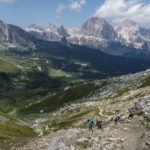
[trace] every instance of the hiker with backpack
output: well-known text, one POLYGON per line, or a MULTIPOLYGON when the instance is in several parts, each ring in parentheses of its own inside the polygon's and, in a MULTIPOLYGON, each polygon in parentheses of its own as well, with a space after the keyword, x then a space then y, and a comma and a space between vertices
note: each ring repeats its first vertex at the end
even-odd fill
POLYGON ((93 132, 93 128, 94 122, 92 118, 88 118, 90 119, 87 119, 87 123, 89 128, 90 129, 88 130, 93 132))
POLYGON ((96 121, 96 125, 98 130, 102 129, 102 121, 98 121, 100 120, 96 121))
POLYGON ((120 114, 117 114, 114 119, 116 125, 121 119, 121 118, 120 114))

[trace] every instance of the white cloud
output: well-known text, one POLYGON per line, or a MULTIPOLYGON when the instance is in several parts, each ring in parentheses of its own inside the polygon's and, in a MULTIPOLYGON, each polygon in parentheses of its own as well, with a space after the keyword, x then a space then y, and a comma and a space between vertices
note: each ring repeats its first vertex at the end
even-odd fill
POLYGON ((142 0, 110 0, 106 0, 105 3, 98 8, 95 13, 94 16, 102 17, 110 19, 112 19, 113 23, 118 23, 126 19, 130 19, 142 25, 143 25, 147 26, 150 22, 150 3, 147 3, 142 0))
POLYGON ((57 8, 56 9, 56 13, 58 13, 58 14, 62 12, 66 9, 68 9, 72 10, 77 11, 81 10, 84 5, 86 4, 87 0, 71 0, 71 2, 70 3, 65 5, 66 4, 59 4, 57 8))
POLYGON ((59 13, 57 14, 61 13, 64 9, 65 11, 66 6, 63 4, 59 4, 57 8, 56 9, 56 13, 59 13))
POLYGON ((11 3, 17 1, 15 0, 0 0, 0 3, 11 3))
POLYGON ((75 0, 77 1, 72 1, 72 2, 69 6, 70 9, 72 10, 76 10, 77 11, 81 9, 86 3, 86 0, 77 0, 79 1, 75 0))

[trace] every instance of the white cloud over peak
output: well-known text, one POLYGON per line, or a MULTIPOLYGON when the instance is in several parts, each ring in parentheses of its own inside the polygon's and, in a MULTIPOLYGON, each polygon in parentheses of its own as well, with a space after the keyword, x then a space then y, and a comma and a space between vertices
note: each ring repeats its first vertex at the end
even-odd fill
POLYGON ((87 1, 88 0, 71 0, 69 4, 59 4, 56 9, 56 13, 60 14, 62 12, 66 9, 68 9, 72 10, 77 11, 81 10, 84 5, 86 5, 87 1))
POLYGON ((15 0, 0 0, 0 3, 11 3, 17 1, 15 0))
POLYGON ((94 15, 95 16, 107 18, 112 20, 113 23, 117 23, 121 22, 126 19, 129 19, 134 21, 141 25, 143 25, 147 26, 150 22, 150 3, 147 2, 143 0, 110 0, 106 0, 96 11, 94 15))
POLYGON ((69 6, 70 9, 78 11, 79 10, 86 4, 86 0, 79 0, 77 1, 72 1, 72 2, 69 6))

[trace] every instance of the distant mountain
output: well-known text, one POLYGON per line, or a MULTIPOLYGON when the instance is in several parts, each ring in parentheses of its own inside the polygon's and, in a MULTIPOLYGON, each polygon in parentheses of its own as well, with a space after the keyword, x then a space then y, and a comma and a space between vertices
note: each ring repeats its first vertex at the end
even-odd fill
MULTIPOLYGON (((118 55, 132 58, 136 58, 150 61, 150 30, 142 28, 132 21, 127 20, 125 21, 115 29, 103 18, 91 17, 82 25, 81 29, 75 28, 69 28, 67 29, 62 26, 53 25, 49 24, 48 26, 44 27, 33 25, 26 27, 25 30, 13 25, 3 23, 1 20, 0 25, 0 50, 11 49, 16 49, 20 51, 34 50, 39 49, 44 49, 48 46, 46 42, 55 42, 57 48, 58 42, 65 46, 71 44, 82 46, 86 46, 93 49, 97 49, 105 53, 113 55, 118 55)), ((55 47, 53 43, 47 43, 53 45, 52 47, 55 47)))
POLYGON ((33 37, 31 35, 20 28, 16 26, 8 24, 3 23, 5 22, 0 21, 0 49, 3 50, 10 48, 17 48, 24 51, 31 49, 36 49, 36 46, 34 42, 33 41, 33 37))
POLYGON ((71 32, 70 37, 67 38, 69 42, 73 44, 82 45, 101 50, 102 51, 109 54, 129 57, 141 59, 148 60, 150 59, 150 30, 140 27, 135 23, 133 21, 127 20, 125 21, 115 29, 103 18, 93 17, 91 17, 84 23, 79 31, 75 33, 76 32, 71 32))
POLYGON ((128 47, 132 47, 138 49, 145 49, 149 51, 150 49, 150 30, 140 27, 134 22, 130 20, 126 20, 115 29, 103 18, 93 17, 92 17, 86 21, 82 26, 80 30, 80 32, 78 32, 75 34, 71 34, 69 38, 67 39, 71 42, 75 44, 92 46, 95 48, 97 48, 108 47, 110 44, 118 42, 123 45, 127 46, 128 47))
POLYGON ((81 34, 88 36, 91 36, 102 39, 102 40, 111 41, 115 41, 117 37, 117 36, 114 29, 105 19, 96 17, 93 17, 91 18, 84 23, 81 28, 81 34))
POLYGON ((62 25, 60 26, 50 24, 46 27, 42 27, 44 28, 35 25, 31 25, 25 28, 26 31, 30 33, 30 34, 34 36, 38 39, 44 40, 47 41, 62 41, 60 40, 64 37, 68 37, 69 35, 66 30, 62 25))
POLYGON ((32 35, 39 39, 47 41, 61 41, 61 40, 64 36, 70 43, 80 45, 91 46, 94 48, 104 47, 107 46, 107 42, 114 41, 118 40, 117 39, 117 35, 114 29, 105 19, 96 17, 93 17, 88 20, 82 25, 81 29, 75 28, 69 28, 67 29, 62 26, 51 25, 51 24, 48 26, 43 28, 35 25, 32 25, 25 28, 25 30, 31 34, 32 35))
POLYGON ((119 38, 121 42, 125 43, 127 45, 131 45, 136 48, 145 49, 146 47, 149 51, 150 49, 150 29, 146 29, 139 26, 134 22, 130 20, 126 20, 120 24, 116 29, 116 33, 117 33, 119 38))
POLYGON ((136 58, 145 59, 149 60, 150 56, 150 30, 140 27, 134 22, 130 20, 126 20, 118 26, 115 28, 111 25, 103 18, 95 17, 91 17, 80 27, 82 28, 65 28, 62 26, 50 25, 44 28, 38 27, 34 25, 27 27, 26 30, 27 31, 32 35, 39 39, 47 41, 55 41, 59 42, 65 37, 69 43, 77 45, 87 46, 91 48, 98 49, 106 53, 114 55, 119 55, 123 56, 136 58))
POLYGON ((71 33, 69 37, 67 38, 70 43, 80 45, 88 46, 92 48, 101 49, 108 47, 109 43, 113 41, 114 42, 118 41, 117 40, 117 35, 114 29, 104 18, 92 17, 86 21, 82 26, 81 29, 75 30, 79 32, 69 32, 71 33))

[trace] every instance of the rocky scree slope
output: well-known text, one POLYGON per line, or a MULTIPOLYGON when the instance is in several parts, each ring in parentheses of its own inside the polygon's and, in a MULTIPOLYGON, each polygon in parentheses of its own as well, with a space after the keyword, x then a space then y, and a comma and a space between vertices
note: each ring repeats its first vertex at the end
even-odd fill
POLYGON ((26 149, 35 150, 47 150, 45 149, 54 150, 79 150, 83 149, 90 150, 100 150, 98 149, 107 150, 149 150, 150 148, 150 107, 150 70, 135 74, 112 78, 106 80, 98 81, 94 81, 95 85, 100 85, 103 81, 103 86, 91 93, 87 96, 77 101, 76 103, 68 104, 54 112, 46 114, 41 114, 41 117, 35 119, 35 123, 33 126, 36 130, 39 135, 39 137, 31 141, 26 145, 18 149, 21 150, 28 150, 26 149), (86 125, 86 120, 89 116, 96 120, 98 119, 103 121, 103 129, 99 131, 94 126, 94 133, 90 133, 86 125), (117 112, 121 114, 121 122, 116 125, 111 120, 117 112), (135 115, 132 119, 128 119, 128 109, 132 109, 135 115))

